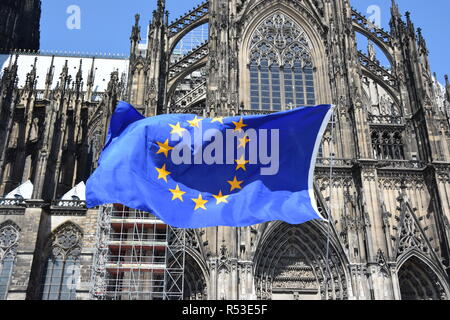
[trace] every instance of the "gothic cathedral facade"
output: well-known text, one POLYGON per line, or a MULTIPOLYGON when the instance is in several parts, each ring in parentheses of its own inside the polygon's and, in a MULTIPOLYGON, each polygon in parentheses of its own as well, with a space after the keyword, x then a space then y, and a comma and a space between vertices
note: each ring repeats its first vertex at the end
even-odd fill
POLYGON ((300 105, 335 104, 336 112, 325 134, 316 167, 315 190, 319 205, 331 223, 314 222, 298 225, 275 222, 243 228, 219 227, 188 231, 184 270, 184 299, 227 299, 450 300, 450 82, 440 85, 430 68, 427 45, 420 29, 416 30, 409 14, 402 16, 396 3, 392 1, 390 30, 386 31, 373 25, 367 18, 352 8, 348 0, 208 0, 169 24, 164 0, 158 0, 146 37, 143 41, 138 14, 132 28, 129 58, 56 56, 33 53, 16 52, 7 56, 0 82, 0 209, 0 299, 90 299, 96 294, 91 288, 101 216, 98 210, 86 210, 83 199, 73 192, 95 169, 105 136, 109 119, 118 100, 127 100, 146 116, 168 113, 193 113, 204 117, 265 114, 293 108, 300 105), (207 26, 207 40, 181 55, 174 50, 183 38, 202 26, 207 26), (62 281, 73 281, 73 289, 61 292, 62 281), (358 39, 367 39, 367 51, 358 50, 358 39), (74 280, 73 265, 79 265, 81 282, 74 280))
POLYGON ((0 53, 6 53, 12 49, 33 50, 38 50, 40 42, 40 32, 41 0, 3 0, 0 6, 0 53))

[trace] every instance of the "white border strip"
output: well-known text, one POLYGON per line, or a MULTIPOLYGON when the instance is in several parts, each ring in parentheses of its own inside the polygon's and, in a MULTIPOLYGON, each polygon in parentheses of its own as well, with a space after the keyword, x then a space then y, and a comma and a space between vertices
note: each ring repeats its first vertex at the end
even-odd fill
POLYGON ((318 209, 317 203, 314 192, 314 176, 316 163, 319 150, 322 142, 323 136, 326 130, 330 120, 335 110, 335 105, 332 104, 330 109, 327 113, 323 120, 322 124, 317 136, 313 153, 311 161, 308 180, 309 194, 311 200, 311 204, 313 208, 317 214, 323 221, 328 222, 328 220, 323 217, 320 213, 318 209))

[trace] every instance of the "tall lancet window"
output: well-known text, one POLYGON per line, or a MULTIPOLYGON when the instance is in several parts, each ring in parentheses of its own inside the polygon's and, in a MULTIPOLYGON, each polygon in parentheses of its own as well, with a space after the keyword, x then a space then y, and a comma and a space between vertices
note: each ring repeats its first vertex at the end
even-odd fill
POLYGON ((252 110, 277 111, 307 105, 315 105, 313 64, 310 51, 311 47, 309 39, 301 27, 285 14, 278 12, 265 19, 256 29, 251 39, 250 48, 250 102, 252 110))
POLYGON ((0 300, 5 300, 7 296, 15 259, 19 238, 19 229, 12 223, 8 222, 0 225, 0 300))
POLYGON ((76 300, 76 288, 79 277, 80 259, 81 249, 82 233, 80 229, 71 223, 66 223, 53 233, 48 247, 49 255, 43 277, 42 290, 41 295, 42 300, 76 300))

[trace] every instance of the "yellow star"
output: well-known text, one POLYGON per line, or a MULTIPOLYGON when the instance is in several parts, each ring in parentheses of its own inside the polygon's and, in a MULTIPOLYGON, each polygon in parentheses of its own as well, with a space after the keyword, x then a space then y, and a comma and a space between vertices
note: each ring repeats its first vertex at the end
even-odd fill
POLYGON ((171 172, 167 171, 166 168, 166 164, 164 164, 162 168, 156 168, 156 169, 158 173, 158 179, 163 179, 167 182, 168 182, 167 177, 167 176, 171 174, 171 172))
POLYGON ((179 134, 180 137, 182 137, 182 133, 187 130, 181 127, 179 122, 175 125, 169 124, 170 127, 172 127, 172 130, 170 134, 179 134))
POLYGON ((240 170, 238 169, 244 169, 242 170, 246 171, 246 169, 245 165, 249 163, 249 162, 247 159, 246 161, 243 154, 240 159, 234 161, 237 163, 236 171, 240 170))
POLYGON ((217 122, 222 123, 220 124, 224 124, 223 121, 224 117, 214 117, 212 121, 212 123, 217 122))
POLYGON ((236 189, 242 189, 242 187, 240 185, 245 181, 238 181, 236 176, 235 176, 233 181, 226 181, 231 185, 231 189, 230 192, 236 189))
POLYGON ((209 201, 203 199, 201 193, 197 199, 193 198, 192 200, 196 205, 194 210, 196 211, 197 210, 201 208, 205 210, 206 210, 205 204, 209 201))
POLYGON ((177 199, 181 200, 182 202, 184 201, 182 196, 187 192, 185 192, 180 190, 178 183, 175 189, 169 189, 169 190, 172 194, 173 195, 172 200, 173 201, 177 199))
POLYGON ((233 123, 235 126, 234 132, 242 130, 242 128, 246 127, 247 125, 243 123, 243 119, 242 116, 239 122, 234 122, 233 120, 233 123))
POLYGON ((169 151, 174 149, 173 147, 169 146, 169 139, 168 139, 163 143, 157 142, 159 149, 157 153, 158 154, 164 153, 164 154, 167 159, 169 151))
POLYGON ((242 148, 241 147, 245 149, 245 148, 248 142, 249 143, 251 140, 247 137, 249 136, 244 136, 243 138, 239 139, 238 139, 240 144, 239 144, 238 148, 242 148))
POLYGON ((191 127, 195 127, 199 128, 199 124, 202 120, 203 122, 203 119, 201 119, 196 116, 194 120, 190 121, 189 120, 187 121, 190 125, 191 127))
POLYGON ((227 198, 230 196, 228 195, 222 195, 222 191, 220 191, 218 195, 213 195, 213 196, 216 200, 216 205, 220 204, 221 203, 228 203, 227 198))

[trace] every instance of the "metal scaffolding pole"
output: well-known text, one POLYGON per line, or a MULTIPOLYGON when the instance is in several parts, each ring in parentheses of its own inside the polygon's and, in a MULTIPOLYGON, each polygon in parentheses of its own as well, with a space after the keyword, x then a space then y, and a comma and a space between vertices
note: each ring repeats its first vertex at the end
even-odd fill
POLYGON ((101 208, 99 215, 96 240, 96 251, 93 262, 91 299, 118 300, 183 300, 184 265, 185 253, 185 230, 170 227, 150 213, 131 209, 121 205, 114 205, 101 208))
POLYGON ((168 244, 166 252, 166 268, 165 273, 164 300, 183 300, 184 282, 185 252, 186 229, 171 228, 173 227, 168 226, 167 233, 168 244))

